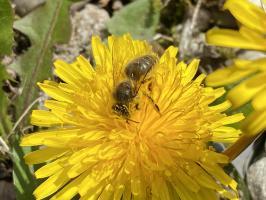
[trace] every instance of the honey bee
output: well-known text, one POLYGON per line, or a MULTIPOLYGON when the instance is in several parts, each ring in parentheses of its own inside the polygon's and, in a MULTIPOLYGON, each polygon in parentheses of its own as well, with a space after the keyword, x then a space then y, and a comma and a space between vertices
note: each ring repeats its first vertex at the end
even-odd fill
POLYGON ((116 102, 112 107, 112 108, 115 112, 117 114, 122 117, 129 118, 130 115, 129 110, 129 104, 137 95, 141 86, 144 82, 145 79, 147 75, 157 62, 158 61, 156 56, 150 55, 144 55, 132 60, 127 64, 126 63, 125 69, 124 71, 127 78, 127 80, 123 81, 119 84, 117 86, 115 89, 113 96, 116 101, 116 102))

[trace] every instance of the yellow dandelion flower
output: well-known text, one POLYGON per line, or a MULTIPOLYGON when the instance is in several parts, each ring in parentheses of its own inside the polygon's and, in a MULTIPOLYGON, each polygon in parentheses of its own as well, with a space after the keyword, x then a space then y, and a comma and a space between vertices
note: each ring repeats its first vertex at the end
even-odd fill
POLYGON ((221 113, 230 107, 228 100, 220 105, 210 106, 212 102, 224 93, 223 88, 215 89, 204 87, 201 83, 205 76, 201 75, 194 79, 198 66, 199 60, 195 59, 188 65, 183 62, 178 63, 176 58, 177 48, 170 46, 160 58, 153 52, 151 46, 145 41, 132 40, 128 34, 120 37, 112 36, 108 38, 108 45, 103 44, 98 37, 93 37, 92 46, 95 65, 93 66, 80 55, 74 63, 68 64, 61 60, 55 61, 55 72, 64 82, 58 83, 51 81, 45 81, 38 84, 42 90, 50 96, 53 100, 46 100, 45 105, 49 110, 34 110, 31 119, 32 124, 43 127, 49 127, 49 129, 25 136, 21 142, 21 146, 42 146, 39 150, 32 152, 25 156, 25 160, 29 164, 47 163, 35 172, 36 178, 48 178, 33 192, 37 199, 42 199, 49 196, 53 199, 70 199, 77 195, 82 199, 121 200, 137 199, 142 200, 148 199, 169 200, 179 199, 184 200, 214 200, 222 196, 228 199, 237 199, 236 182, 224 172, 221 165, 228 163, 228 157, 220 153, 215 152, 209 145, 209 141, 234 142, 241 132, 227 125, 237 122, 244 118, 242 114, 227 116, 221 113), (129 115, 125 117, 114 111, 113 106, 116 102, 112 95, 117 89, 117 85, 128 78, 125 71, 130 63, 144 55, 153 56, 156 61, 151 69, 145 76, 137 87, 137 93, 131 101, 123 107, 128 109, 129 115))
POLYGON ((214 28, 208 31, 206 35, 207 42, 210 44, 221 46, 241 48, 246 49, 259 50, 266 51, 266 40, 265 36, 266 32, 266 12, 261 8, 251 3, 247 0, 227 0, 224 6, 224 8, 229 10, 235 18, 239 21, 241 25, 239 30, 223 29, 214 28))
POLYGON ((222 69, 218 69, 206 77, 206 84, 213 87, 218 87, 236 83, 241 82, 235 85, 232 89, 229 90, 226 97, 230 100, 233 109, 236 109, 250 102, 253 109, 252 113, 241 123, 241 128, 244 133, 237 142, 225 151, 224 153, 230 157, 230 159, 234 159, 238 155, 257 137, 257 135, 266 129, 266 64, 266 58, 262 58, 254 61, 237 59, 234 61, 232 65, 222 69))
MULTIPOLYGON (((227 97, 231 102, 233 108, 238 108, 243 105, 250 102, 254 110, 243 122, 241 128, 245 134, 233 145, 224 152, 232 159, 233 159, 247 147, 257 136, 260 133, 266 129, 266 81, 265 83, 266 75, 266 57, 255 60, 248 60, 236 59, 231 66, 216 71, 206 77, 206 84, 213 87, 222 86, 229 84, 241 82, 235 86, 228 92, 227 97)), ((228 47, 233 47, 263 51, 266 51, 266 11, 262 9, 264 5, 262 1, 262 8, 261 8, 246 0, 227 0, 224 7, 230 11, 236 19, 240 22, 241 26, 239 31, 227 29, 220 29, 214 28, 207 32, 206 37, 209 44, 228 47)))

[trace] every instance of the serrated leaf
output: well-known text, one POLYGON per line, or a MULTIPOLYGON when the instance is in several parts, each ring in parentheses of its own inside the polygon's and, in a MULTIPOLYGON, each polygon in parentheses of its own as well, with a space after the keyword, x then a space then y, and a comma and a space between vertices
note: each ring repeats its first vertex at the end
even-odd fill
POLYGON ((48 0, 43 6, 39 7, 23 18, 14 23, 14 28, 20 31, 29 37, 32 45, 27 52, 17 59, 17 61, 11 65, 21 76, 22 80, 22 93, 18 99, 17 109, 18 111, 17 116, 20 116, 38 95, 38 89, 36 86, 36 82, 44 80, 51 76, 52 66, 52 56, 53 46, 58 43, 64 43, 68 41, 70 37, 71 29, 70 30, 69 7, 72 1, 62 0, 48 0))
MULTIPOLYGON (((17 117, 20 117, 22 114, 37 97, 38 95, 38 89, 35 84, 39 81, 43 81, 52 75, 52 61, 53 45, 60 43, 65 43, 70 39, 71 27, 69 16, 69 7, 73 1, 69 0, 47 0, 45 4, 34 10, 23 18, 14 23, 14 28, 28 36, 31 42, 31 47, 10 66, 18 72, 22 80, 22 93, 17 100, 16 108, 17 112, 17 117)), ((33 177, 32 169, 24 163, 23 157, 29 149, 26 149, 19 146, 20 137, 17 133, 13 138, 12 144, 13 144, 12 150, 14 166, 13 176, 18 199, 23 200, 29 200, 34 199, 32 192, 36 188, 37 182, 33 177)), ((25 117, 26 121, 29 118, 25 117)))
POLYGON ((0 0, 0 45, 0 58, 5 55, 11 54, 12 50, 13 38, 13 28, 12 30, 13 22, 13 11, 9 0, 0 0))
POLYGON ((145 39, 149 39, 153 37, 156 31, 157 26, 159 22, 160 13, 161 5, 160 0, 151 1, 149 0, 138 0, 129 4, 121 9, 122 10, 117 11, 107 24, 108 31, 112 34, 117 35, 121 35, 125 33, 130 33, 134 38, 145 39))

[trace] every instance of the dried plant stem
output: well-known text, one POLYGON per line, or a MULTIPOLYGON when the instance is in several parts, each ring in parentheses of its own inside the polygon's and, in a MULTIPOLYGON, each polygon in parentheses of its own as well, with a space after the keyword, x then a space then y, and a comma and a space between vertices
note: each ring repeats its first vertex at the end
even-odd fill
POLYGON ((199 16, 199 11, 201 7, 202 3, 203 0, 198 0, 196 6, 194 10, 194 12, 192 16, 191 26, 190 27, 191 33, 192 33, 195 26, 197 22, 198 14, 199 16))
POLYGON ((256 140, 256 138, 259 138, 262 133, 258 135, 257 134, 251 135, 247 134, 243 134, 238 140, 222 153, 228 156, 230 161, 231 161, 238 157, 252 142, 256 140))
MULTIPOLYGON (((203 0, 198 0, 196 5, 195 8, 193 8, 190 6, 189 5, 188 9, 192 9, 193 9, 193 13, 192 15, 189 14, 187 19, 184 21, 181 36, 179 47, 180 53, 179 51, 179 55, 180 59, 184 59, 186 55, 186 52, 189 52, 190 47, 191 43, 190 45, 193 36, 195 25, 196 27, 197 20, 199 13, 203 0)), ((189 11, 188 13, 192 13, 191 12, 190 10, 189 11)))
POLYGON ((9 149, 9 147, 3 139, 4 138, 0 137, 0 146, 3 146, 5 152, 9 152, 10 147, 9 149))
POLYGON ((10 133, 7 137, 8 140, 10 136, 14 134, 16 129, 24 118, 35 104, 40 100, 43 98, 41 97, 39 97, 33 101, 25 110, 16 122, 13 127, 10 133))

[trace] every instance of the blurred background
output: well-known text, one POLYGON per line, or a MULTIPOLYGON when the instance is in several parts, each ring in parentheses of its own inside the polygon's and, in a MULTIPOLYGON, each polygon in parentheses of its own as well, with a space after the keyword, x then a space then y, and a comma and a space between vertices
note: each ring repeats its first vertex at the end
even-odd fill
MULTIPOLYGON (((196 57, 201 59, 199 73, 210 74, 215 71, 231 64, 234 58, 250 60, 265 58, 265 51, 257 51, 245 49, 221 47, 209 45, 206 41, 206 32, 214 27, 239 30, 239 21, 227 10, 223 9, 224 0, 115 0, 88 0, 84 1, 72 0, 0 0, 0 133, 0 200, 11 200, 16 199, 29 200, 33 199, 32 192, 38 183, 34 178, 32 173, 34 169, 24 165, 23 156, 32 149, 19 147, 20 136, 35 131, 37 128, 29 124, 29 116, 33 108, 43 108, 43 101, 48 97, 39 91, 35 83, 47 79, 58 79, 53 73, 53 61, 59 58, 72 63, 79 54, 93 61, 90 44, 92 35, 98 35, 105 41, 110 34, 118 35, 129 33, 136 39, 144 39, 150 42, 156 52, 160 55, 168 46, 173 45, 179 48, 179 59, 187 62, 196 57)), ((246 200, 261 200, 266 199, 266 151, 265 134, 257 136, 252 141, 257 138, 245 151, 240 154, 227 169, 238 182, 241 199, 246 200)), ((230 110, 228 114, 242 112, 247 116, 254 111, 249 101, 235 110, 230 110)), ((219 151, 223 151, 226 147, 221 144, 211 144, 219 151)), ((228 91, 241 81, 224 85, 228 91)), ((254 4, 263 9, 263 2, 259 0, 253 0, 254 4)), ((221 100, 226 99, 225 94, 221 100)))

